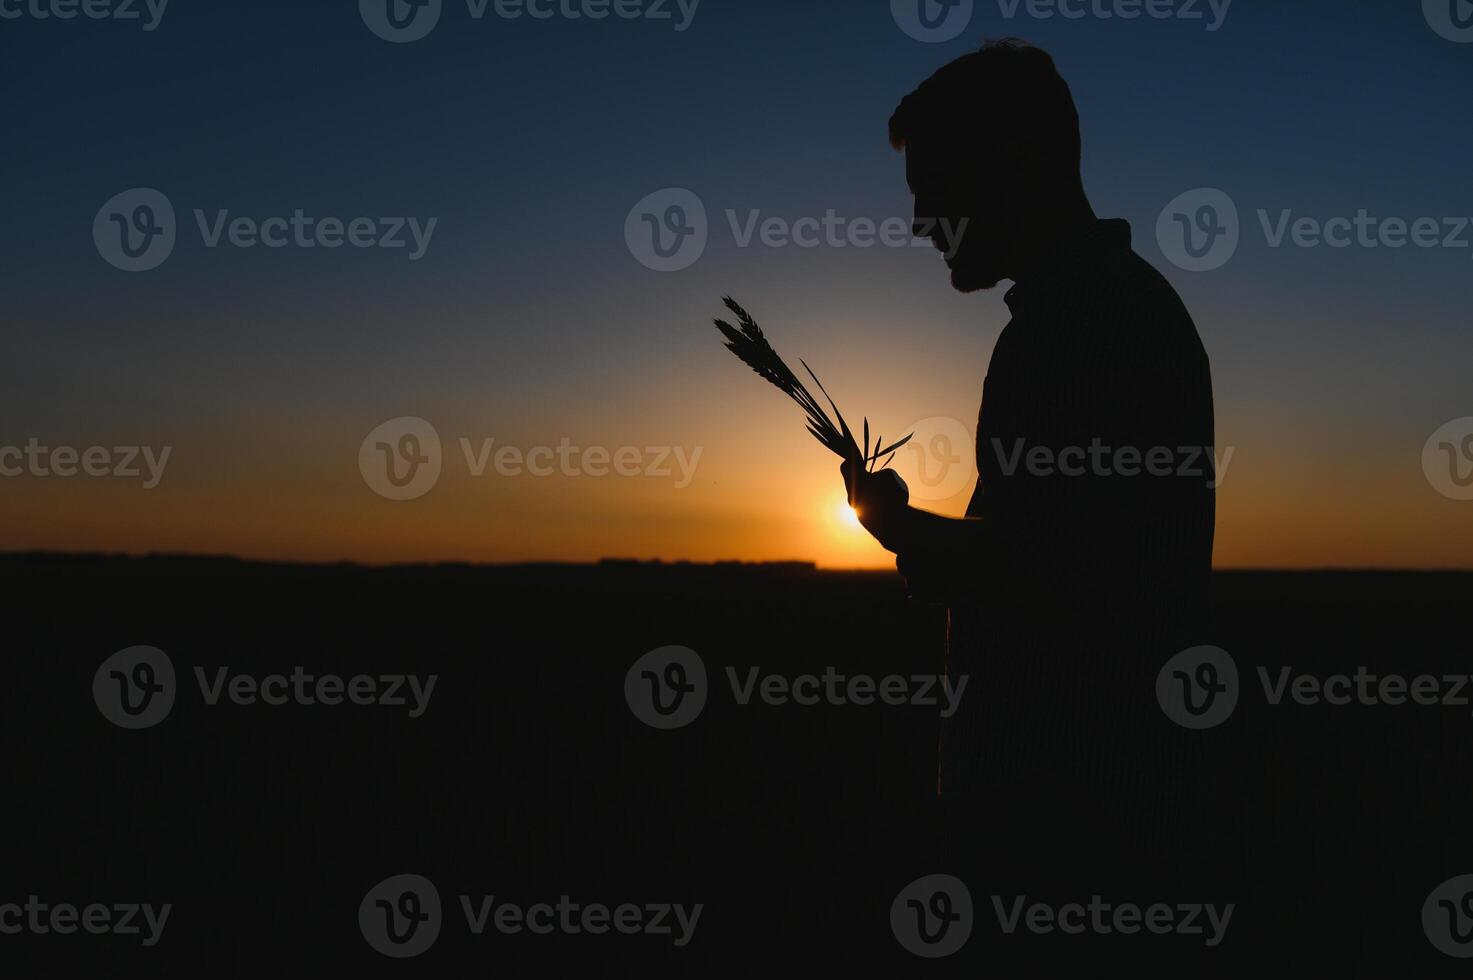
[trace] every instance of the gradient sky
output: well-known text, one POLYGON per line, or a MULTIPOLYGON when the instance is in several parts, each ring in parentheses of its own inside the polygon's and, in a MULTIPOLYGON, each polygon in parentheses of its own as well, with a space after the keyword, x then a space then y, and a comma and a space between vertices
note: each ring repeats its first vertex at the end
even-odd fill
MULTIPOLYGON (((916 420, 940 415, 973 427, 988 355, 1008 316, 999 291, 960 297, 930 249, 737 247, 723 213, 882 219, 910 214, 902 158, 886 145, 885 122, 896 101, 938 66, 989 36, 1020 35, 1050 50, 1073 88, 1082 118, 1085 183, 1098 213, 1130 220, 1137 250, 1166 274, 1189 304, 1213 363, 1219 445, 1235 449, 1218 497, 1218 566, 1473 566, 1473 504, 1439 496, 1421 469, 1423 442, 1446 420, 1473 414, 1473 230, 1460 248, 1269 248, 1256 216, 1473 217, 1472 47, 1435 34, 1417 2, 1234 2, 1217 31, 1196 20, 1004 17, 999 2, 978 0, 970 26, 952 42, 925 44, 899 30, 887 2, 702 0, 686 31, 665 20, 471 19, 464 0, 450 0, 426 39, 393 45, 372 35, 349 0, 172 0, 156 30, 121 21, 0 19, 0 81, 6 94, 0 287, 0 446, 170 445, 173 454, 157 489, 124 478, 0 477, 3 547, 205 552, 288 559, 432 560, 805 558, 836 566, 889 564, 887 555, 842 519, 836 462, 804 433, 798 411, 727 355, 709 323, 728 291, 752 309, 783 353, 812 363, 845 409, 895 436, 916 420), (262 218, 293 214, 439 218, 429 251, 205 248, 192 209, 262 218), (703 453, 690 486, 654 477, 471 476, 458 439, 521 446, 679 446, 703 453), (151 272, 123 273, 101 259, 90 229, 103 202, 133 186, 161 189, 179 212, 179 241, 169 260, 151 272), (358 470, 358 445, 378 424, 401 415, 429 419, 445 444, 442 477, 427 495, 398 503, 373 493, 358 470), (710 244, 694 266, 668 274, 644 268, 625 245, 624 220, 639 199, 666 186, 694 190, 711 216, 710 244), (1154 227, 1168 200, 1203 185, 1226 191, 1242 215, 1238 253, 1214 272, 1182 272, 1161 254, 1154 227)), ((932 508, 959 514, 971 483, 932 508)))

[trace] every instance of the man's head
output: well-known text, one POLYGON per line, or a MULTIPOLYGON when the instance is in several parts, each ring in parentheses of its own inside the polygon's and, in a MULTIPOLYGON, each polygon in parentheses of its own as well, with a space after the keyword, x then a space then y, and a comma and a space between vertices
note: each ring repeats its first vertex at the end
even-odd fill
POLYGON ((1081 199, 1079 118, 1069 89, 1047 52, 1012 39, 993 42, 944 66, 903 99, 888 122, 891 145, 906 152, 907 179, 915 199, 916 235, 930 238, 948 257, 953 286, 964 292, 994 287, 1001 279, 1014 277, 1020 238, 1030 218, 1041 218, 1081 199))

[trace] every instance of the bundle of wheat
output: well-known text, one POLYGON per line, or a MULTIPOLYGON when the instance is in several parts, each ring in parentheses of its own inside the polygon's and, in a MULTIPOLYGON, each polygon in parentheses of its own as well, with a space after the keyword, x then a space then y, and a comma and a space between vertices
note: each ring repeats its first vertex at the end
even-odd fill
POLYGON ((910 434, 887 447, 877 435, 872 453, 867 417, 863 422, 863 446, 857 442, 843 417, 817 377, 804 361, 799 361, 824 395, 837 419, 837 425, 831 421, 822 407, 784 362, 767 340, 757 323, 737 302, 727 295, 722 301, 736 318, 741 328, 719 319, 713 321, 727 339, 727 347, 758 374, 788 395, 804 409, 808 417, 808 429, 822 444, 847 462, 856 463, 872 472, 880 457, 886 457, 883 466, 888 464, 898 449, 910 440, 910 434))

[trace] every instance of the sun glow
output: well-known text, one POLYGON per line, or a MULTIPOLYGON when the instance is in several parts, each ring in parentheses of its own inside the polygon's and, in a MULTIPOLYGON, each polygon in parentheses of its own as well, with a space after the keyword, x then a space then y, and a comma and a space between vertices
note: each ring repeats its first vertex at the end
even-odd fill
POLYGON ((833 514, 836 522, 842 530, 859 532, 863 532, 863 528, 858 518, 857 512, 850 506, 844 497, 840 496, 835 501, 833 505, 833 514))

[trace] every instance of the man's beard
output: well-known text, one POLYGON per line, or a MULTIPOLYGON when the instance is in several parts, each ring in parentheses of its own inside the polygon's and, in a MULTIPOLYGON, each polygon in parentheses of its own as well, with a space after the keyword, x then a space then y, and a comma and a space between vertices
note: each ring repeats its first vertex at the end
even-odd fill
POLYGON ((1006 277, 1001 275, 981 274, 969 269, 960 268, 951 270, 950 280, 954 289, 963 294, 993 289, 1006 277))
POLYGON ((985 221, 974 221, 975 227, 988 229, 992 232, 987 238, 976 238, 960 243, 953 256, 954 261, 948 265, 952 287, 960 292, 967 293, 992 289, 1005 279, 1011 278, 1007 270, 1010 264, 1008 258, 1016 238, 1017 220, 1004 216, 993 216, 985 221))

